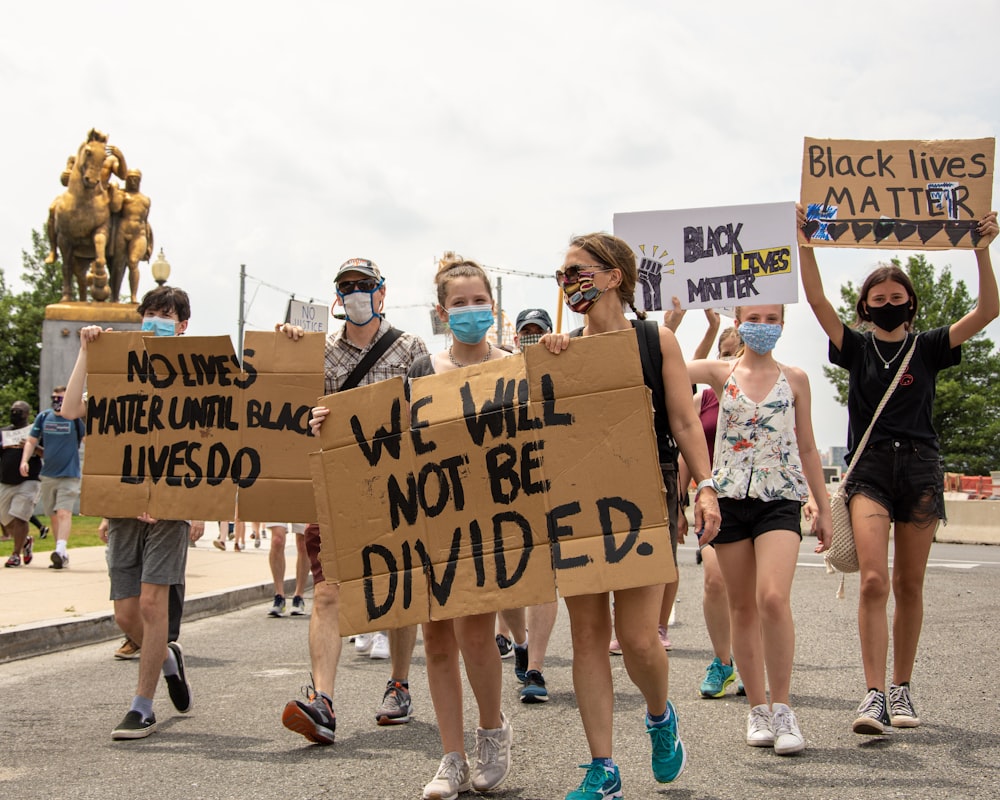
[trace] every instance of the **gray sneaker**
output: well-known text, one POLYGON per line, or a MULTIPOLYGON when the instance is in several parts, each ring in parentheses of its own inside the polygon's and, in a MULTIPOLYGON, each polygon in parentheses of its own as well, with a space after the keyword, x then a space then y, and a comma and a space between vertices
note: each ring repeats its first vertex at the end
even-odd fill
POLYGON ((776 703, 772 707, 771 725, 774 739, 774 752, 779 755, 788 755, 800 752, 805 749, 805 742, 797 722, 796 716, 790 707, 784 704, 776 703))
POLYGON ((511 766, 512 729, 505 716, 501 713, 502 726, 497 729, 488 729, 476 728, 476 762, 472 772, 472 787, 478 792, 490 791, 500 785, 508 774, 511 766))
POLYGON ((449 752, 442 758, 437 772, 433 780, 424 786, 422 800, 455 800, 459 793, 469 791, 472 786, 469 765, 463 755, 457 752, 449 752))
POLYGON ((412 703, 409 690, 398 681, 390 679, 387 684, 382 703, 376 714, 377 725, 390 725, 408 723, 412 715, 412 703))
POLYGON ((761 704, 750 709, 747 719, 747 726, 746 741, 749 746, 758 747, 773 747, 775 739, 772 724, 772 717, 767 705, 761 704))

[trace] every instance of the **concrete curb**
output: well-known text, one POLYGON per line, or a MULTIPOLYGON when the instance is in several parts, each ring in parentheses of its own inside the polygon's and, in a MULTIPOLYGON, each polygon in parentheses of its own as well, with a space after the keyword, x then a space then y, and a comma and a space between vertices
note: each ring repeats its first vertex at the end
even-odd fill
MULTIPOLYGON (((112 613, 97 613, 70 620, 61 620, 27 624, 0 631, 0 664, 12 661, 120 638, 124 636, 116 624, 112 613)), ((189 622, 206 617, 238 610, 251 605, 262 604, 272 598, 273 584, 268 582, 234 587, 222 591, 206 593, 185 599, 183 622, 189 622)), ((287 597, 294 591, 294 579, 287 579, 285 588, 287 597)))

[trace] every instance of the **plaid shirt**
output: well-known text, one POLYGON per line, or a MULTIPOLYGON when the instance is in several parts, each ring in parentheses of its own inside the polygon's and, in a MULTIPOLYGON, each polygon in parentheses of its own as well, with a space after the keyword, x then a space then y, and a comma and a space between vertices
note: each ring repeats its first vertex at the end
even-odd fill
MULTIPOLYGON (((384 318, 376 335, 370 344, 361 350, 344 336, 345 326, 327 337, 325 351, 325 394, 331 394, 338 391, 355 367, 376 342, 389 330, 390 324, 384 318)), ((428 353, 426 346, 419 337, 404 332, 391 344, 387 350, 361 379, 358 385, 364 386, 397 376, 405 378, 412 363, 417 358, 428 353)))

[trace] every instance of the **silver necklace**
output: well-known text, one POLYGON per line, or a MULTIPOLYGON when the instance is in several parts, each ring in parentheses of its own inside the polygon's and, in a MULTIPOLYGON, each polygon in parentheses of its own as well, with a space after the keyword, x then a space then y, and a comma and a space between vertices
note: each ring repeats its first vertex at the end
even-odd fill
MULTIPOLYGON (((459 368, 464 368, 471 365, 464 364, 458 361, 453 354, 453 345, 448 348, 448 355, 449 359, 453 365, 459 368)), ((489 360, 493 349, 492 345, 489 341, 486 356, 477 363, 484 363, 489 360)))
POLYGON ((879 359, 883 364, 886 371, 901 353, 907 342, 908 336, 904 335, 904 338, 895 354, 888 360, 884 358, 879 349, 877 343, 877 337, 873 335, 872 340, 873 346, 879 359))

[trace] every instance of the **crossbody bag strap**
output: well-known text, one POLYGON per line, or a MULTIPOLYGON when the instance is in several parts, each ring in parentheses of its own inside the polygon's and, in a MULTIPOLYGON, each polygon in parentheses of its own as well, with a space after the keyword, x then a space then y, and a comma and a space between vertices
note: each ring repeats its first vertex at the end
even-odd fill
POLYGON ((344 391, 355 388, 370 370, 374 364, 402 334, 401 330, 392 327, 377 341, 350 373, 338 391, 344 391))
POLYGON ((899 383, 909 364, 917 343, 917 334, 914 338, 913 343, 904 357, 893 379, 882 398, 874 413, 872 420, 855 451, 854 457, 847 471, 841 478, 841 483, 845 482, 862 454, 870 436, 879 417, 899 383))

